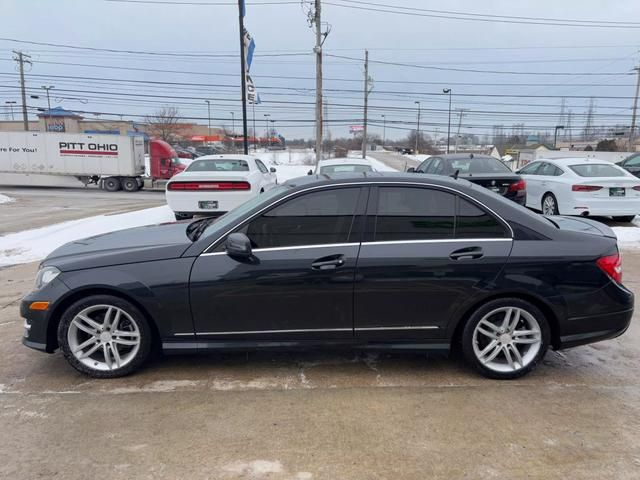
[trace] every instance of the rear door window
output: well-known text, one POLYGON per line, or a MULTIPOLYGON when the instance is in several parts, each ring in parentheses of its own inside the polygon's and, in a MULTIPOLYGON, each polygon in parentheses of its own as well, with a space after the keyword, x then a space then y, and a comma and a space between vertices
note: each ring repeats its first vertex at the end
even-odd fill
POLYGON ((462 197, 458 197, 458 205, 456 218, 455 233, 455 238, 473 238, 477 239, 492 238, 507 238, 509 235, 504 225, 493 216, 476 205, 462 197))
POLYGON ((437 239, 451 239, 454 235, 455 203, 455 196, 450 193, 435 189, 428 188, 396 187, 380 187, 378 191, 378 198, 377 213, 374 225, 374 241, 432 240, 437 239))

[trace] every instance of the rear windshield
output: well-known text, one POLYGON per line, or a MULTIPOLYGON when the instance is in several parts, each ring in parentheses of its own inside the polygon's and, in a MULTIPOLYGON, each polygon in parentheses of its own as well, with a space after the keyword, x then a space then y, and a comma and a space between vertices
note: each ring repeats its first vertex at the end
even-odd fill
POLYGON ((341 165, 336 165, 324 166, 320 168, 320 173, 323 174, 339 173, 350 172, 369 172, 373 170, 371 166, 367 165, 349 164, 343 164, 341 165))
POLYGON ((569 167, 572 170, 578 175, 582 177, 619 177, 626 176, 626 172, 610 164, 582 164, 580 165, 573 165, 569 167))
POLYGON ((451 160, 451 164, 453 171, 459 170, 459 173, 463 175, 467 174, 482 173, 512 173, 510 169, 499 160, 493 158, 479 157, 474 158, 467 158, 451 160))
POLYGON ((213 159, 211 160, 196 160, 190 164, 186 171, 204 171, 232 172, 249 171, 249 166, 248 162, 244 160, 226 159, 213 159))

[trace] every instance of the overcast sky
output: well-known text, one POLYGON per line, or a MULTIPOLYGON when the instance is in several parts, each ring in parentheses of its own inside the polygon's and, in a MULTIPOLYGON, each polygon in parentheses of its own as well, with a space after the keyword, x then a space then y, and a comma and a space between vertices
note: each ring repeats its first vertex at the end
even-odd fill
MULTIPOLYGON (((420 101, 422 131, 446 134, 448 100, 441 88, 453 88, 454 133, 459 119, 457 109, 465 109, 461 129, 462 133, 491 133, 492 125, 524 123, 527 130, 552 129, 559 121, 561 97, 566 96, 566 108, 572 111, 572 127, 583 129, 590 96, 595 97, 594 125, 629 125, 635 79, 632 68, 639 63, 640 4, 637 0, 595 1, 574 0, 504 1, 470 1, 370 0, 368 5, 344 0, 331 0, 323 5, 323 20, 332 27, 324 46, 328 128, 333 136, 348 136, 348 125, 362 124, 362 61, 328 56, 363 58, 365 48, 369 48, 374 86, 370 99, 371 130, 382 135, 382 115, 386 116, 387 138, 400 137, 416 126, 417 106, 414 101, 420 101), (634 28, 601 28, 503 23, 427 17, 434 12, 402 10, 405 14, 372 11, 371 3, 478 14, 617 22, 638 21, 634 28), (532 74, 482 73, 447 69, 528 72, 532 74), (552 73, 590 73, 586 75, 546 75, 552 73), (411 66, 390 65, 375 62, 403 63, 411 66)), ((41 85, 54 85, 51 105, 101 114, 100 118, 138 119, 165 104, 178 106, 183 116, 206 125, 208 113, 204 99, 211 99, 213 124, 231 127, 233 110, 236 130, 240 129, 239 77, 237 8, 231 5, 175 5, 120 3, 98 0, 3 0, 2 5, 2 38, 109 49, 188 54, 192 57, 78 50, 0 40, 0 98, 19 102, 18 84, 11 49, 20 49, 32 56, 33 65, 26 74, 30 94, 37 94, 41 85), (178 85, 127 82, 123 80, 174 83, 178 85), (196 54, 219 55, 203 58, 196 54)), ((258 132, 264 132, 264 114, 270 114, 278 130, 287 137, 312 136, 315 62, 312 50, 315 39, 300 3, 281 0, 279 5, 248 4, 245 24, 257 42, 252 74, 263 103, 254 108, 258 132)), ((46 107, 46 99, 29 100, 32 107, 46 107)), ((212 4, 230 0, 210 0, 212 4)))

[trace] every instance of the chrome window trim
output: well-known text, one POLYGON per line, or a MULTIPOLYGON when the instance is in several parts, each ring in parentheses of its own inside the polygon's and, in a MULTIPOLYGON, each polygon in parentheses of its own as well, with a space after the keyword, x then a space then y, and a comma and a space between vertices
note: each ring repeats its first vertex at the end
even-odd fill
MULTIPOLYGON (((220 236, 209 245, 200 255, 210 255, 213 253, 225 253, 223 252, 207 252, 223 238, 231 232, 247 223, 266 210, 284 201, 293 196, 319 189, 328 189, 336 187, 351 186, 377 186, 381 187, 393 185, 394 186, 406 186, 431 187, 443 189, 462 196, 480 205, 500 220, 508 229, 511 235, 510 239, 513 240, 514 234, 513 230, 509 224, 501 216, 488 206, 471 196, 454 188, 446 186, 434 184, 418 182, 406 182, 391 181, 387 182, 361 182, 339 183, 327 185, 322 185, 311 187, 293 192, 269 204, 241 222, 235 225, 220 236)), ((276 248, 291 248, 289 247, 273 247, 276 248)))
POLYGON ((345 328, 308 329, 269 330, 243 331, 231 331, 209 332, 183 333, 174 333, 174 336, 190 336, 194 335, 199 336, 212 335, 232 335, 255 334, 267 334, 290 333, 324 332, 362 331, 373 331, 396 330, 428 330, 439 329, 439 326, 394 326, 390 327, 367 327, 345 328))

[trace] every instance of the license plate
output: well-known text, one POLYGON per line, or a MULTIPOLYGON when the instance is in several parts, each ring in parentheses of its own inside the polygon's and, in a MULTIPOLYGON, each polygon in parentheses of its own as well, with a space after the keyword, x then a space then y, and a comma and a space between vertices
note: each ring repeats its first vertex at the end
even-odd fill
POLYGON ((609 189, 609 193, 611 197, 621 197, 625 196, 625 188, 623 187, 613 187, 609 189))
POLYGON ((199 209, 207 209, 209 210, 218 208, 218 201, 199 201, 198 203, 199 209))

